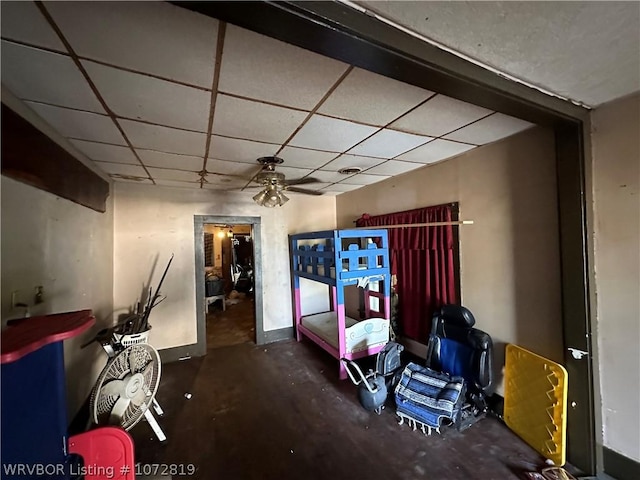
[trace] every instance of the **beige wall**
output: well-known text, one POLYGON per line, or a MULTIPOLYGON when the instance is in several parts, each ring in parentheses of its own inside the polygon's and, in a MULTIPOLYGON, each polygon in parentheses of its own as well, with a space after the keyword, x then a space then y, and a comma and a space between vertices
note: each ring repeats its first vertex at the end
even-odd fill
MULTIPOLYGON (((64 342, 69 421, 75 415, 89 394, 96 379, 106 362, 106 356, 96 343, 81 350, 80 346, 95 335, 97 331, 111 324, 113 304, 113 211, 112 196, 108 197, 106 213, 100 213, 3 176, 1 181, 2 249, 1 297, 2 325, 9 319, 23 316, 11 308, 11 292, 18 290, 19 302, 29 302, 31 315, 55 313, 91 308, 97 320, 97 325, 81 336, 64 342), (45 302, 33 306, 35 289, 37 285, 43 285, 45 302)), ((2 101, 93 171, 111 183, 110 179, 68 141, 62 137, 21 101, 2 86, 2 101)))
POLYGON ((291 291, 289 263, 288 234, 300 232, 335 228, 335 197, 317 197, 293 195, 285 206, 272 209, 258 206, 246 195, 219 193, 207 190, 197 190, 117 183, 115 187, 114 308, 121 313, 134 305, 141 294, 142 286, 147 284, 157 258, 157 264, 150 283, 155 286, 170 255, 174 253, 175 257, 162 289, 168 298, 153 311, 150 321, 153 327, 150 336, 151 344, 160 349, 196 343, 196 308, 200 308, 200 302, 196 303, 195 282, 194 215, 261 216, 263 277, 263 327, 265 331, 292 326, 291 291))
POLYGON ((592 172, 594 211, 594 251, 597 306, 597 338, 599 354, 599 374, 601 385, 603 434, 604 446, 640 462, 640 427, 638 423, 640 408, 640 208, 639 201, 640 153, 640 93, 601 107, 592 113, 592 172))
POLYGON ((515 343, 556 361, 562 361, 562 337, 554 141, 552 131, 535 128, 500 142, 473 150, 455 158, 337 197, 337 217, 339 229, 348 227, 364 212, 374 215, 457 201, 460 205, 461 219, 474 220, 475 225, 460 227, 461 275, 462 303, 474 313, 478 327, 492 335, 496 349, 497 392, 503 393, 500 369, 504 361, 504 347, 506 343, 515 343))
POLYGON ((79 346, 92 338, 98 330, 111 325, 113 293, 113 208, 109 198, 106 213, 100 213, 3 176, 1 185, 2 229, 2 263, 1 270, 2 292, 2 321, 23 316, 23 312, 11 308, 11 293, 18 290, 18 301, 29 303, 31 316, 87 309, 92 309, 97 319, 97 325, 85 334, 64 342, 69 420, 78 410, 89 394, 98 375, 108 359, 96 342, 82 350, 79 346), (39 285, 44 287, 44 302, 34 306, 34 288, 39 285))

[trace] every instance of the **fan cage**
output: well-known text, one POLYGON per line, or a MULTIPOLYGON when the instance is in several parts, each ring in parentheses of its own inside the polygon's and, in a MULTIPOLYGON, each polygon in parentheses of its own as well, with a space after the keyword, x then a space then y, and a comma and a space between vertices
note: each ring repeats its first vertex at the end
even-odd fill
POLYGON ((111 424, 111 412, 119 398, 119 395, 107 395, 102 392, 102 388, 111 381, 123 380, 133 373, 141 373, 144 379, 145 401, 137 407, 131 400, 122 416, 119 426, 128 431, 140 421, 154 399, 160 380, 161 366, 159 354, 154 348, 145 343, 138 343, 127 347, 110 360, 101 373, 92 392, 90 403, 93 422, 98 425, 106 425, 111 424))

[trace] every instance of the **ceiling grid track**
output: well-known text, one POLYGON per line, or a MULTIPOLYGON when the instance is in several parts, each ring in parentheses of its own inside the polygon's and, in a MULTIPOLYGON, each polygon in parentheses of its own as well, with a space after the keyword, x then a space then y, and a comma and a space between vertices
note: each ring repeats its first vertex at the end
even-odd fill
POLYGON ((243 191, 255 184, 256 158, 276 156, 286 159, 279 173, 304 182, 317 194, 337 195, 440 162, 530 128, 534 124, 467 102, 436 89, 411 84, 354 62, 334 58, 308 48, 235 25, 223 16, 189 14, 170 3, 148 3, 129 8, 116 4, 111 8, 75 7, 38 1, 3 8, 6 30, 2 31, 3 53, 3 86, 14 94, 112 178, 173 187, 243 191), (52 73, 60 80, 56 84, 49 79, 52 73))
POLYGON ((41 1, 34 1, 37 7, 45 18, 65 47, 68 51, 70 57, 85 79, 94 94, 123 137, 129 148, 148 176, 148 179, 155 185, 156 183, 147 168, 138 155, 128 137, 119 123, 116 116, 109 107, 88 74, 75 51, 66 38, 44 5, 41 1))
POLYGON ((204 183, 206 183, 207 167, 207 163, 212 140, 212 134, 214 117, 217 98, 224 46, 224 42, 226 30, 226 22, 220 22, 219 25, 218 30, 215 59, 215 64, 211 90, 211 102, 209 115, 205 148, 202 171, 199 173, 200 177, 200 189, 204 188, 204 183))
MULTIPOLYGON (((438 94, 434 93, 426 99, 403 113, 389 122, 382 127, 376 126, 374 127, 379 129, 374 132, 349 148, 349 149, 339 155, 349 155, 348 152, 390 126, 394 122, 422 106, 438 94)), ((360 173, 364 173, 369 169, 382 164, 389 160, 387 159, 380 159, 382 161, 375 165, 361 171, 355 174, 344 178, 346 179, 350 178, 360 173)), ((421 147, 432 140, 429 140, 414 148, 421 147)), ((320 169, 329 164, 332 160, 317 168, 320 169)), ((407 152, 403 152, 395 157, 401 155, 407 152)), ((340 182, 333 182, 332 185, 340 182)), ((367 155, 358 155, 362 157, 367 155)), ((369 157, 372 158, 379 158, 377 157, 369 157)))
MULTIPOLYGON (((276 153, 277 157, 295 136, 306 124, 323 104, 354 68, 353 66, 349 65, 348 67, 338 79, 328 90, 313 108, 308 113, 304 120, 301 123, 282 144, 276 153)), ((262 166, 259 171, 255 173, 247 183, 241 190, 242 192, 251 184, 262 169, 262 166)), ((308 176, 306 174, 303 178, 308 176)))

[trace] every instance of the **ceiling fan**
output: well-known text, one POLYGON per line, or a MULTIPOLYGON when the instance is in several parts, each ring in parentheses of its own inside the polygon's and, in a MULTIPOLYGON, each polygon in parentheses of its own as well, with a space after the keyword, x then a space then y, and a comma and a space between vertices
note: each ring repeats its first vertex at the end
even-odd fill
POLYGON ((309 177, 290 180, 286 180, 285 175, 276 171, 276 165, 282 164, 284 159, 274 156, 267 156, 256 159, 262 165, 260 171, 255 175, 252 178, 245 188, 251 188, 250 182, 256 182, 263 190, 253 197, 254 201, 262 206, 269 207, 281 206, 289 200, 282 192, 287 191, 311 195, 322 195, 322 193, 312 190, 297 187, 297 185, 302 185, 321 182, 317 178, 309 177))

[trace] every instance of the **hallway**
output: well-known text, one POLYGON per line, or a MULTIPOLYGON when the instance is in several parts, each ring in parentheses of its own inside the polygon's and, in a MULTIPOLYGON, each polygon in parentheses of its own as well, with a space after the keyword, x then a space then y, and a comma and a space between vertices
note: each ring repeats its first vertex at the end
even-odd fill
POLYGON ((220 301, 211 305, 207 314, 207 349, 209 350, 246 343, 255 343, 255 322, 254 305, 253 296, 241 294, 241 298, 231 299, 227 299, 227 304, 224 312, 220 301))

